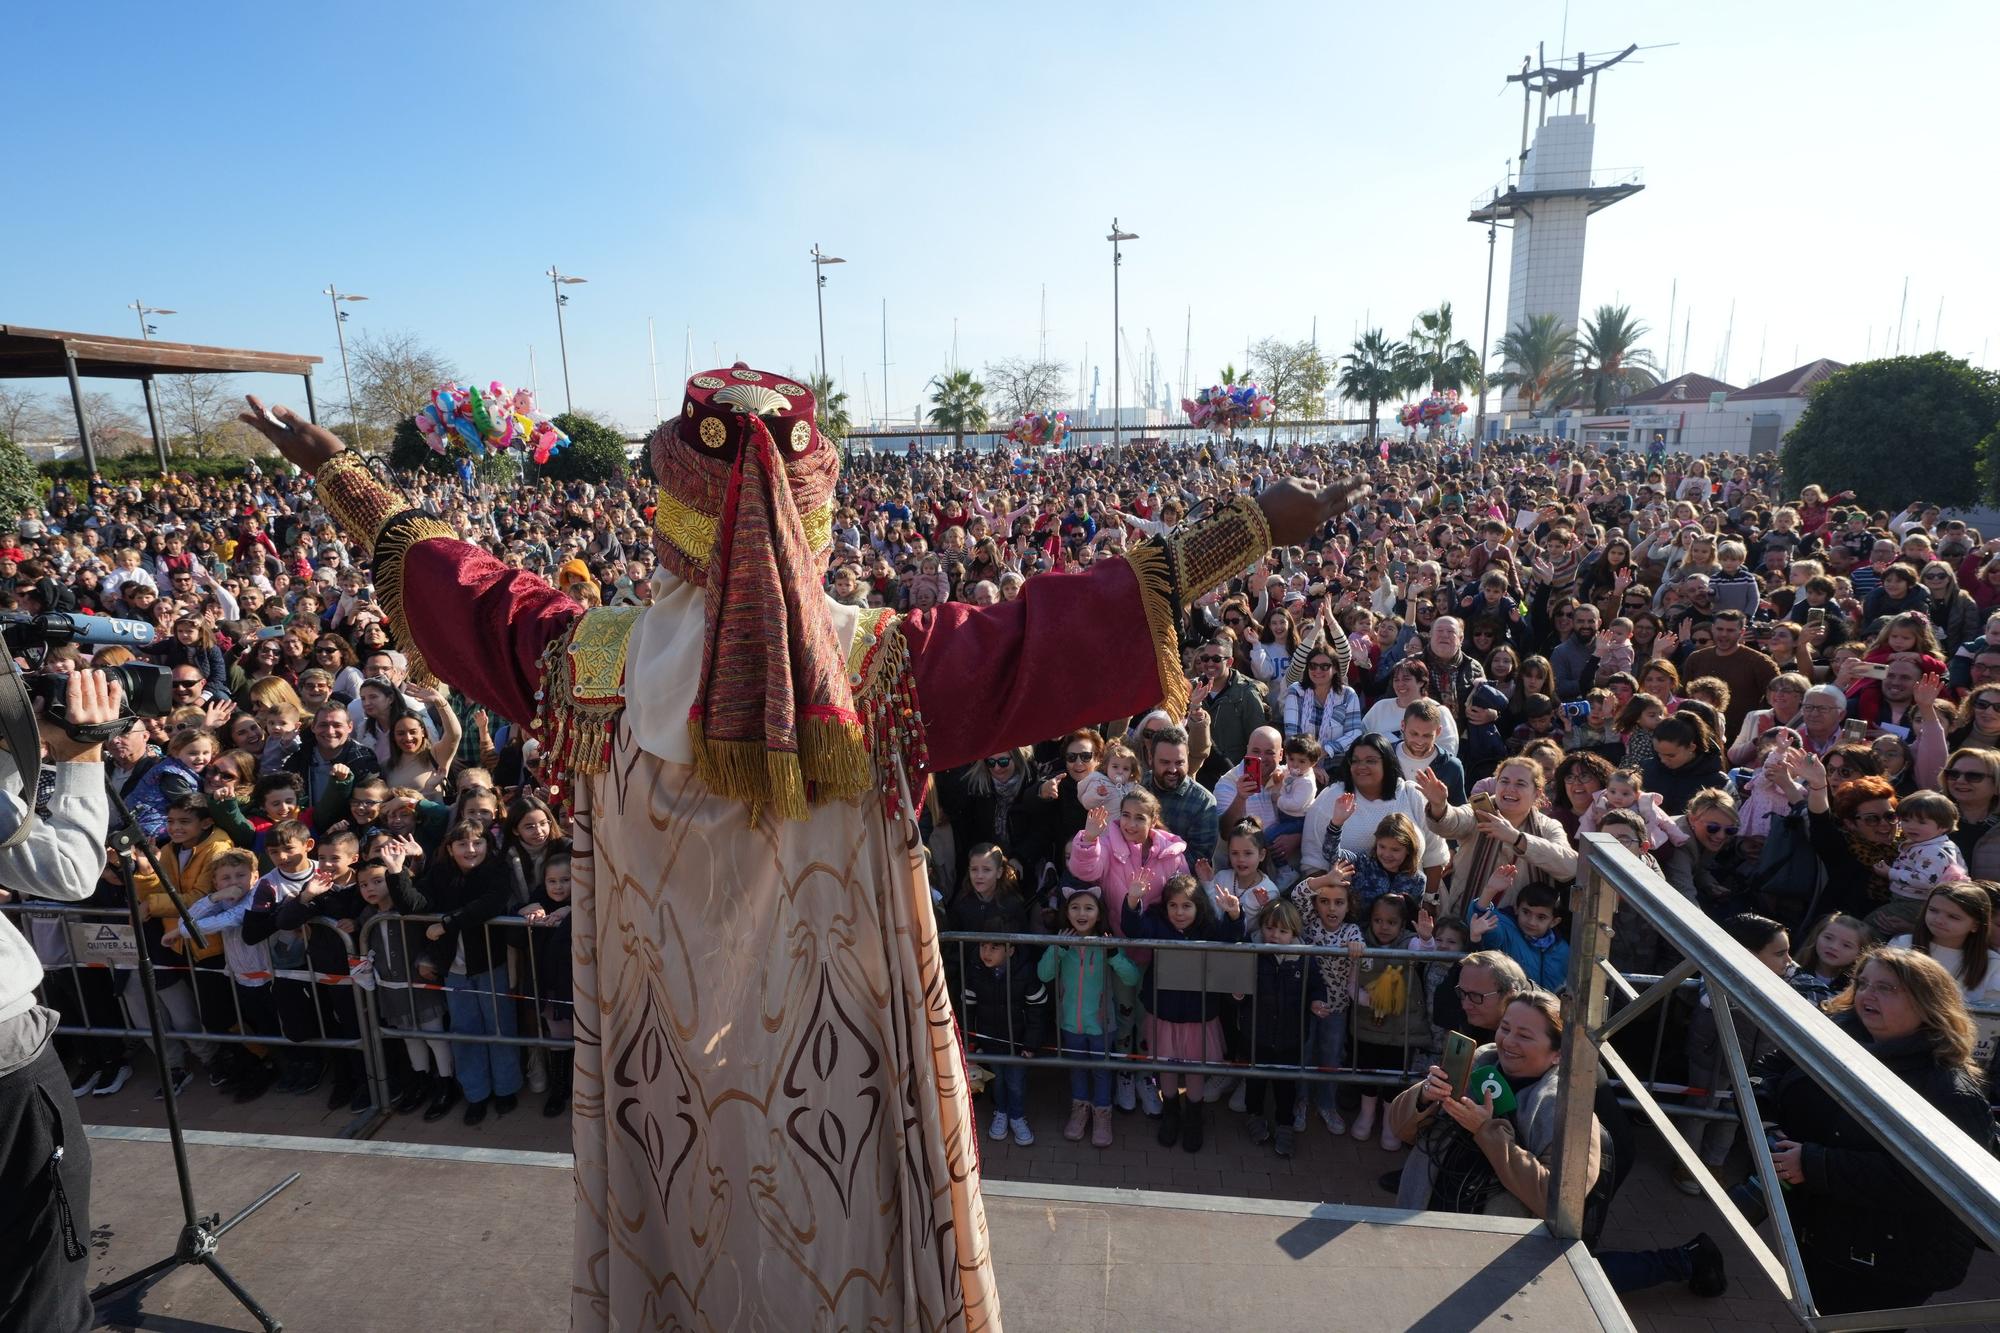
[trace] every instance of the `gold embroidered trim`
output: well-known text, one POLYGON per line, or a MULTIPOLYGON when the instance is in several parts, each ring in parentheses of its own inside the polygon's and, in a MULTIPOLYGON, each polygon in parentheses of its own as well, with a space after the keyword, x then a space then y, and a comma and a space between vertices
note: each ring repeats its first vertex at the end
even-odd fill
POLYGON ((589 609, 578 621, 571 634, 568 648, 571 695, 578 704, 623 703, 627 647, 631 634, 644 607, 609 607, 589 609))
POLYGON ((1176 719, 1186 716, 1190 684, 1182 670, 1178 635, 1179 607, 1176 600, 1168 552, 1164 544, 1149 542, 1129 550, 1124 557, 1135 578, 1150 637, 1154 646, 1164 708, 1176 719))
MULTIPOLYGON (((706 561, 712 552, 716 538, 717 520, 671 495, 664 487, 657 494, 654 529, 692 561, 706 561)), ((820 552, 831 546, 833 509, 830 502, 802 514, 803 529, 811 551, 820 552)))
POLYGON ((312 480, 320 501, 350 538, 372 549, 390 518, 408 507, 407 501, 392 487, 384 483, 372 470, 367 459, 355 451, 346 450, 336 454, 318 467, 312 480))
POLYGON ((899 786, 894 775, 899 762, 908 778, 913 802, 920 809, 925 799, 929 763, 925 727, 915 686, 913 666, 898 618, 886 609, 863 613, 849 657, 850 679, 886 812, 892 820, 902 813, 899 786))
POLYGON ((378 600, 387 616, 396 641, 408 658, 410 680, 419 684, 432 684, 435 679, 414 637, 406 612, 403 584, 403 561, 409 549, 422 541, 434 539, 457 540, 457 534, 449 525, 438 519, 414 510, 406 510, 387 520, 374 542, 372 567, 378 600))
POLYGON ((1211 513, 1174 529, 1165 537, 1178 581, 1177 594, 1187 604, 1249 566, 1271 549, 1271 534, 1268 521, 1253 497, 1239 495, 1211 513))
POLYGON ((643 608, 612 607, 590 609, 545 648, 539 665, 541 686, 536 695, 537 713, 528 726, 541 745, 549 799, 559 810, 569 808, 575 784, 582 776, 608 771, 615 723, 624 705, 624 676, 630 635, 643 608))

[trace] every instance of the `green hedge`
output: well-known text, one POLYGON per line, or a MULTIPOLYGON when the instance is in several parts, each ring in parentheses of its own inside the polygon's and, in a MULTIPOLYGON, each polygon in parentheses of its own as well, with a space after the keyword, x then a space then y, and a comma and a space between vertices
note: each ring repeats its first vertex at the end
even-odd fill
MULTIPOLYGON (((156 458, 149 449, 144 452, 107 460, 101 459, 98 471, 107 482, 117 483, 131 481, 156 482, 160 475, 156 458)), ((207 478, 240 478, 247 474, 248 460, 240 457, 195 458, 179 457, 169 454, 169 468, 180 475, 207 478)), ((83 458, 77 458, 39 464, 38 471, 45 477, 75 482, 87 480, 90 474, 83 458)), ((265 475, 288 467, 280 457, 257 460, 265 475)))

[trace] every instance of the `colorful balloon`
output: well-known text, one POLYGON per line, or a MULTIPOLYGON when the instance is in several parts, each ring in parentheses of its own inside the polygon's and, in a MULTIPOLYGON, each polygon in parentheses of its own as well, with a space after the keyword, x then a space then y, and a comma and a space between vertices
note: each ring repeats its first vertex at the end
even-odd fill
POLYGON ((499 381, 491 381, 485 391, 448 381, 431 392, 431 400, 413 417, 416 428, 434 452, 444 454, 455 438, 474 455, 498 454, 516 446, 540 465, 569 442, 568 437, 536 408, 532 393, 526 389, 510 391, 499 381))

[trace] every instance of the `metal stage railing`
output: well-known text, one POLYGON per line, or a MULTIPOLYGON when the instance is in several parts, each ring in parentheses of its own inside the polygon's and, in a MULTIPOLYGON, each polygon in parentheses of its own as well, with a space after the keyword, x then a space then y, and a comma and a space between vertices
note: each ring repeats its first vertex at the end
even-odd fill
POLYGON ((1801 1250, 1764 1133, 1745 1133, 1777 1242, 1775 1250, 1669 1121, 1668 1114, 1612 1042, 1686 979, 1699 972, 1705 984, 1737 1103, 1747 1126, 1761 1126, 1757 1098, 1731 1016, 1740 1010, 1844 1109, 1874 1130, 1879 1143, 1988 1247, 2000 1249, 2000 1162, 1907 1086, 1668 884, 1605 834, 1583 835, 1572 925, 1564 1045, 1559 1069, 1561 1132, 1548 1226, 1560 1239, 1580 1238, 1589 1186, 1580 1169, 1594 1133, 1593 1102, 1601 1065, 1622 1085, 1808 1329, 1826 1331, 1957 1325, 2000 1319, 2000 1299, 1821 1316, 1813 1303, 1801 1250), (1606 964, 1613 913, 1621 902, 1661 933, 1685 960, 1607 1019, 1610 971, 1606 964))

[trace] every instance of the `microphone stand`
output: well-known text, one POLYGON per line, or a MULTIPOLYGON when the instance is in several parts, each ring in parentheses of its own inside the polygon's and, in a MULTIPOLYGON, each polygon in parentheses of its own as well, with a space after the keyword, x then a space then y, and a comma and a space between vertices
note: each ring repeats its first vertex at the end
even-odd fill
POLYGON ((108 837, 125 895, 129 919, 138 947, 138 970, 151 1032, 151 1048, 160 1082, 184 1222, 171 1255, 97 1287, 89 1295, 96 1307, 179 1266, 199 1266, 211 1273, 268 1333, 279 1333, 283 1325, 222 1264, 216 1254, 221 1237, 301 1178, 295 1171, 224 1222, 218 1214, 201 1215, 197 1212, 184 1136, 165 1047, 165 1032, 154 968, 145 941, 135 883, 137 854, 142 854, 180 914, 191 944, 200 948, 206 941, 198 926, 186 920, 186 905, 166 875, 120 793, 107 782, 111 801, 124 823, 108 837))

